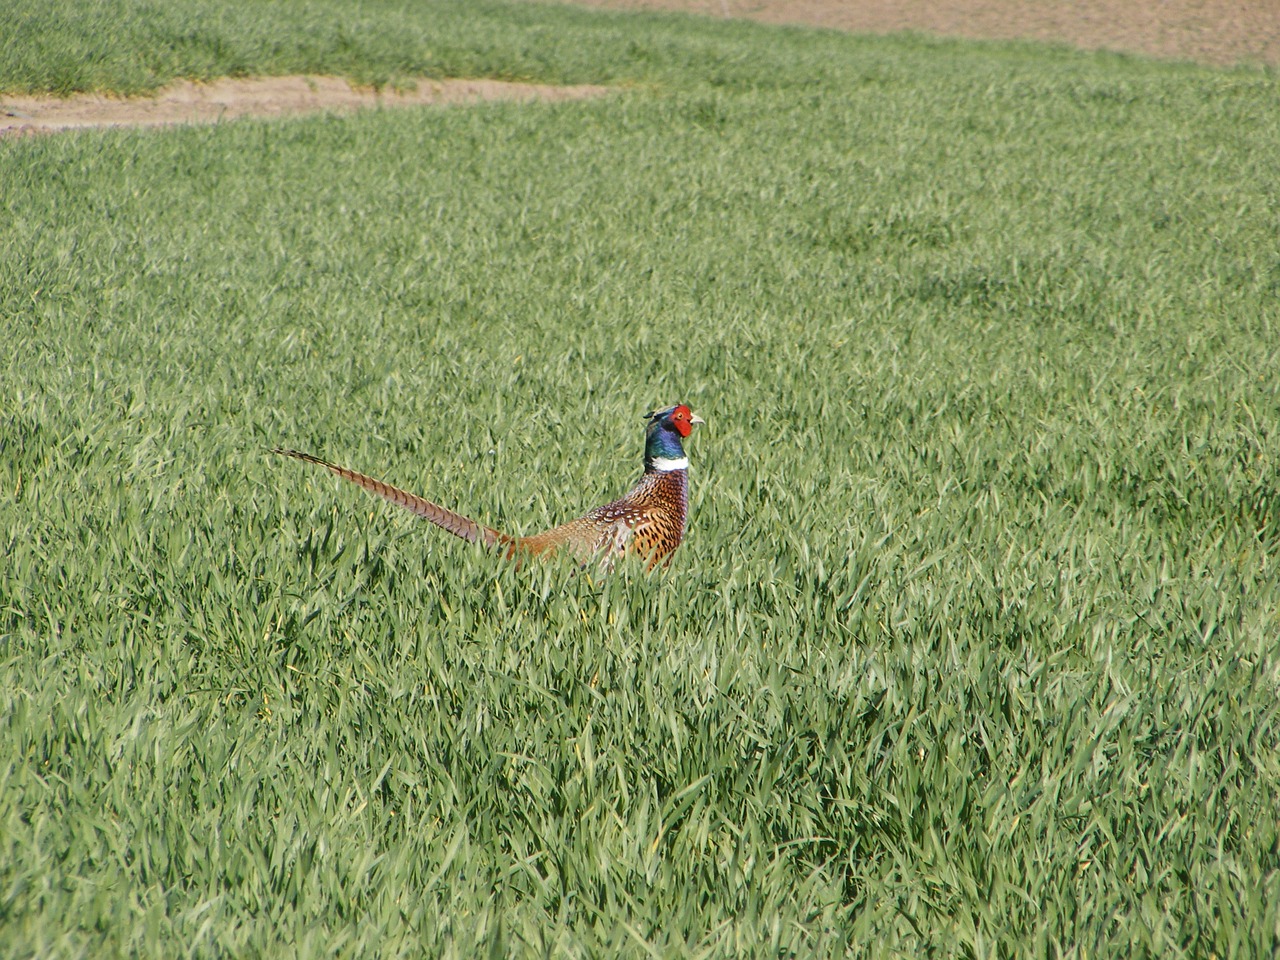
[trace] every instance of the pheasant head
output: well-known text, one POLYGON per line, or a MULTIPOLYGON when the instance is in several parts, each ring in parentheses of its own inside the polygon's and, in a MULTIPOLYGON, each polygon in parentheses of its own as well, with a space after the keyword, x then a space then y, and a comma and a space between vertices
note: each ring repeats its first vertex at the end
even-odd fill
POLYGON ((687 469, 688 461, 681 442, 689 437, 695 425, 704 423, 703 419, 698 416, 685 404, 678 404, 645 414, 646 425, 645 472, 664 472, 687 469))

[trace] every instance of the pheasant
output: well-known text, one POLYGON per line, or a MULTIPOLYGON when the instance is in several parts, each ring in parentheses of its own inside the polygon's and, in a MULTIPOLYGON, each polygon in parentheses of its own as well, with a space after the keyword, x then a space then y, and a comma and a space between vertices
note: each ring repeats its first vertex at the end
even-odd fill
POLYGON ((681 543, 686 528, 688 462, 682 443, 703 420, 682 403, 646 414, 646 438, 643 476, 627 494, 564 524, 532 536, 512 537, 425 499, 358 472, 297 450, 276 448, 270 452, 315 464, 391 503, 404 508, 464 540, 502 549, 507 559, 546 555, 563 550, 585 564, 597 557, 606 571, 611 570, 618 557, 629 553, 647 561, 648 571, 659 563, 668 564, 673 551, 681 543))

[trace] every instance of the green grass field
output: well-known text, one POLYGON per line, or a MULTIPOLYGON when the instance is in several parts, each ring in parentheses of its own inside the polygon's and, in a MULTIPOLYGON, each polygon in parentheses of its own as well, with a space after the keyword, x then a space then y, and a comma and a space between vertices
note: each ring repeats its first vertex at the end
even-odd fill
POLYGON ((176 75, 330 70, 381 83, 444 74, 615 84, 607 99, 558 105, 495 105, 0 141, 0 723, 0 956, 1138 957, 1269 957, 1280 942, 1280 432, 1280 84, 1271 72, 1218 71, 1028 46, 875 39, 690 19, 598 14, 532 5, 337 3, 123 5, 123 10, 20 1, 0 57, 0 90, 148 89, 176 75), (709 421, 691 442, 691 533, 662 577, 629 567, 602 584, 556 562, 517 569, 264 447, 292 445, 373 473, 512 532, 532 532, 624 491, 640 471, 642 412, 684 399, 709 421))

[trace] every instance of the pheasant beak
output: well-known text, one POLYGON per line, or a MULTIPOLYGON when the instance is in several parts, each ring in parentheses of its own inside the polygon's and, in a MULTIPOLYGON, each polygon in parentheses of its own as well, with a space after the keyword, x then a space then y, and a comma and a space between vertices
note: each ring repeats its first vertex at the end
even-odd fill
POLYGON ((705 420, 696 414, 691 411, 691 417, 690 421, 689 421, 691 425, 701 424, 705 425, 705 420))

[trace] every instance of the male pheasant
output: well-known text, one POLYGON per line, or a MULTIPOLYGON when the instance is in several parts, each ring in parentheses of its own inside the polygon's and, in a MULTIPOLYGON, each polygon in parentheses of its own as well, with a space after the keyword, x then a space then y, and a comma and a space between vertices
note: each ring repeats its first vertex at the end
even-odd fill
POLYGON ((394 486, 297 450, 275 448, 272 452, 322 466, 337 475, 467 541, 503 549, 507 558, 517 558, 522 554, 537 556, 564 550, 584 564, 598 558, 607 572, 621 555, 631 554, 647 561, 649 571, 660 562, 666 565, 686 530, 688 461, 682 445, 696 424, 705 423, 687 405, 679 404, 646 414, 646 439, 643 477, 626 495, 543 533, 525 537, 512 537, 394 486))

